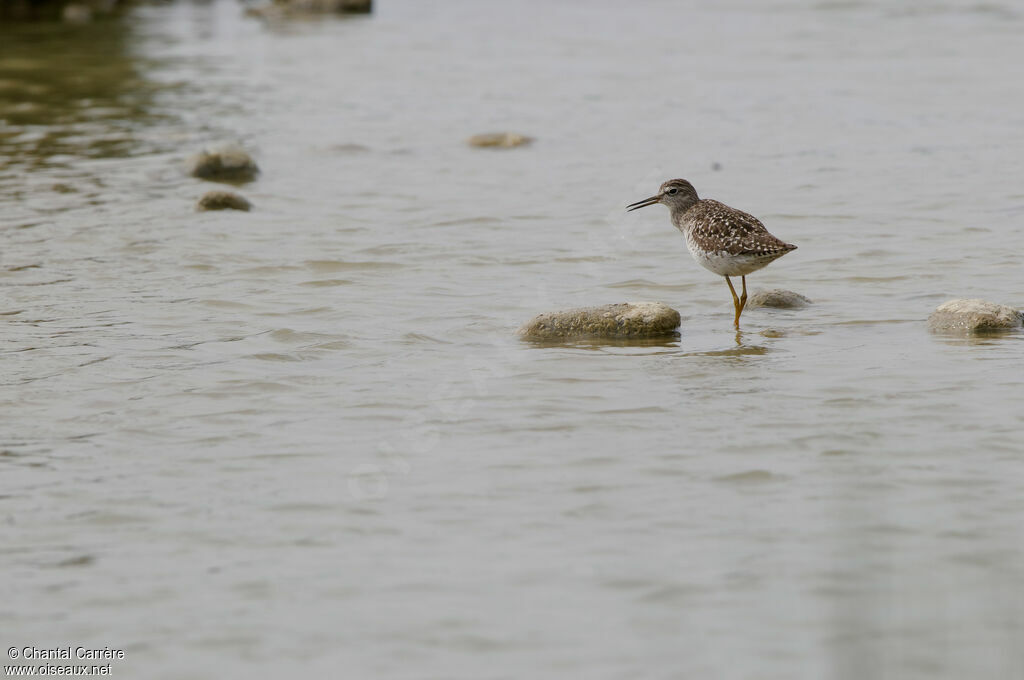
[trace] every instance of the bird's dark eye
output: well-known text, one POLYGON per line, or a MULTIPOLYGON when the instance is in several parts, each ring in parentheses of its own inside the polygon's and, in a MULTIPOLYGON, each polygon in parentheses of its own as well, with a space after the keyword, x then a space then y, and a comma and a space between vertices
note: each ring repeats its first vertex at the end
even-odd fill
POLYGON ((678 192, 678 188, 670 188, 665 192, 669 195, 674 195, 678 192))

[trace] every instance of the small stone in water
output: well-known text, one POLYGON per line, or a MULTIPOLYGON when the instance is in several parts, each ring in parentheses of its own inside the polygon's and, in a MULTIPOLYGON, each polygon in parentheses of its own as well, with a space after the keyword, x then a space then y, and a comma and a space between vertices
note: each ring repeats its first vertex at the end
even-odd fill
POLYGON ((750 308, 767 307, 785 309, 794 309, 804 307, 812 303, 812 301, 806 297, 795 292, 783 289, 771 289, 769 290, 759 290, 754 292, 748 299, 746 306, 750 308))
POLYGON ((188 170, 190 175, 207 180, 231 182, 245 182, 252 181, 260 172, 258 166, 249 154, 239 146, 234 144, 228 144, 204 150, 188 160, 188 170))
POLYGON ((1021 328, 1024 323, 1024 314, 1014 308, 978 299, 954 299, 941 304, 928 319, 929 330, 968 333, 980 333, 1009 330, 1021 328))
POLYGON ((234 210, 249 211, 251 208, 251 203, 241 195, 226 191, 214 190, 208 192, 201 197, 197 205, 197 209, 201 211, 209 211, 230 209, 234 210))
POLYGON ((469 145, 477 147, 512 148, 528 144, 534 140, 527 136, 507 132, 505 133, 488 133, 475 135, 468 140, 469 145))
POLYGON ((523 338, 534 340, 601 339, 647 338, 672 335, 680 323, 680 315, 677 311, 660 302, 637 302, 613 304, 540 314, 519 328, 518 333, 523 338))

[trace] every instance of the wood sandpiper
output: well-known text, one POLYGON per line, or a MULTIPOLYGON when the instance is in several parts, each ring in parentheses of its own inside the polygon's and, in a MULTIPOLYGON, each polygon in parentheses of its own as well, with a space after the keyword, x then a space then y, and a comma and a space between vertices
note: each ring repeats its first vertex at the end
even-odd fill
POLYGON ((735 313, 734 325, 738 330, 740 316, 747 300, 745 276, 761 268, 798 247, 782 241, 769 233, 762 223, 751 215, 714 200, 699 198, 693 185, 685 179, 672 179, 663 183, 656 195, 629 205, 627 212, 659 203, 670 208, 673 225, 684 234, 688 248, 695 260, 705 268, 725 278, 733 298, 735 313), (740 276, 742 280, 742 296, 737 295, 729 276, 740 276))

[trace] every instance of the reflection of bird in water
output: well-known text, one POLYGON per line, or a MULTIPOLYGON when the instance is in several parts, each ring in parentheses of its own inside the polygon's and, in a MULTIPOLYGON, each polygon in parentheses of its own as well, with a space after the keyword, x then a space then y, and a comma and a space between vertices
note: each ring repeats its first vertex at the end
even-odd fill
POLYGON ((673 179, 663 183, 656 195, 627 206, 628 211, 660 203, 669 207, 673 224, 684 234, 689 250, 696 261, 708 270, 724 277, 732 294, 735 311, 734 325, 739 329, 739 319, 747 300, 745 276, 763 267, 798 247, 782 241, 769 233, 762 223, 751 215, 710 199, 700 199, 691 183, 684 179, 673 179), (742 295, 738 297, 729 276, 740 276, 742 280, 742 295))

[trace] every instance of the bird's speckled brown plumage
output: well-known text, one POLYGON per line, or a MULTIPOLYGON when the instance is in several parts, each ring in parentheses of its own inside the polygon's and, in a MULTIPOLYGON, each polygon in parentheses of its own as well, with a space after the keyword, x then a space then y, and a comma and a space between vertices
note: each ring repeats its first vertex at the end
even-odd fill
POLYGON ((769 233, 762 223, 752 215, 730 207, 715 200, 702 199, 685 211, 672 213, 673 224, 691 239, 697 247, 706 252, 724 252, 730 255, 748 255, 775 259, 797 247, 786 243, 769 233))

